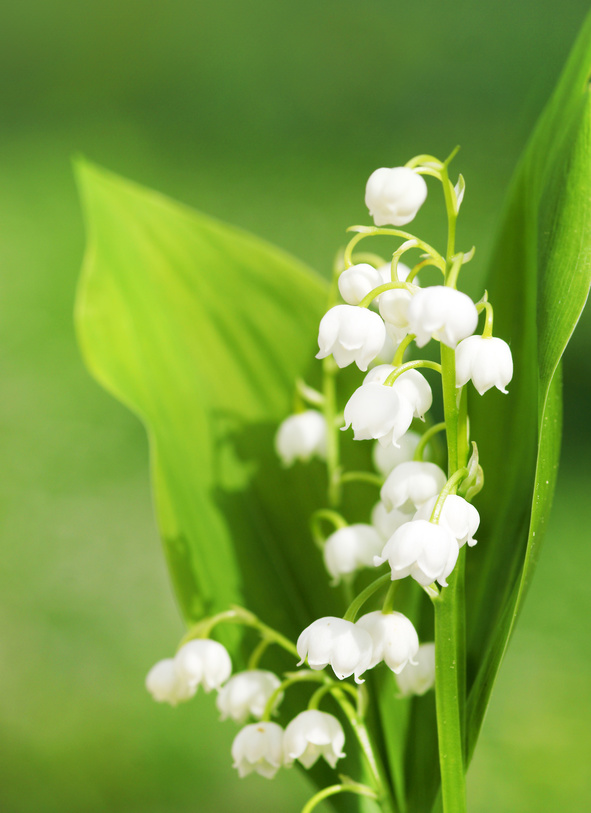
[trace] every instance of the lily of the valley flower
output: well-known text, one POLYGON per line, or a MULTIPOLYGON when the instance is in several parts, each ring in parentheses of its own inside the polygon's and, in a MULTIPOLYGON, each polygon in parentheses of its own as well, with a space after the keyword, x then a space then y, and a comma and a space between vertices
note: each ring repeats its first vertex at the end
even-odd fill
MULTIPOLYGON (((391 387, 401 398, 409 402, 412 407, 414 416, 423 419, 425 414, 430 408, 432 404, 432 390, 424 376, 417 370, 411 369, 398 376, 394 381, 391 387)), ((364 380, 364 385, 374 382, 383 384, 391 373, 397 369, 392 365, 384 364, 375 367, 367 374, 364 380)))
POLYGON ((494 386, 507 395, 506 385, 511 381, 513 374, 513 363, 511 351, 507 343, 501 339, 493 337, 471 336, 461 341, 456 350, 456 386, 461 387, 471 379, 477 391, 481 395, 494 386))
POLYGON ((283 763, 283 729, 278 724, 271 722, 258 722, 247 726, 238 733, 233 742, 231 750, 233 765, 238 771, 241 778, 254 771, 266 778, 273 778, 283 763))
POLYGON ((372 461, 377 471, 386 478, 394 468, 404 462, 412 461, 417 446, 421 438, 419 434, 410 429, 403 437, 399 439, 399 446, 392 445, 385 447, 378 443, 373 445, 372 454, 372 461))
POLYGON ((314 670, 321 670, 330 664, 337 678, 342 679, 354 675, 356 683, 361 683, 360 675, 368 669, 372 654, 372 640, 367 632, 355 626, 352 622, 336 617, 329 616, 316 620, 301 633, 296 644, 297 652, 301 659, 299 665, 307 661, 310 668, 314 670))
POLYGON ((328 537, 324 546, 323 555, 326 568, 333 578, 335 584, 339 583, 341 577, 353 573, 360 568, 373 566, 373 558, 380 553, 383 547, 383 540, 377 530, 370 525, 358 523, 337 530, 328 537))
MULTIPOLYGON (((460 496, 451 494, 445 498, 442 510, 439 519, 439 524, 446 526, 458 543, 460 548, 466 543, 471 547, 478 543, 473 537, 479 527, 480 517, 476 508, 460 496)), ((429 520, 435 507, 438 497, 433 497, 419 508, 413 519, 429 520)))
POLYGON ((275 438, 275 447, 277 455, 285 466, 290 466, 297 460, 305 462, 316 456, 321 459, 326 459, 327 431, 326 420, 322 414, 315 410, 306 410, 306 411, 289 416, 280 425, 275 438))
POLYGON ((183 679, 179 673, 174 659, 168 658, 156 663, 147 674, 145 684, 148 691, 157 702, 167 702, 174 706, 193 697, 198 686, 191 686, 183 679))
MULTIPOLYGON (((271 696, 280 685, 280 680, 273 672, 262 670, 248 670, 236 674, 221 688, 216 699, 216 704, 223 720, 229 717, 240 723, 244 723, 249 716, 260 719, 271 696)), ((277 697, 277 704, 281 698, 277 697)))
POLYGON ((232 665, 230 657, 224 646, 218 642, 208 639, 195 639, 182 646, 177 653, 174 660, 178 673, 188 686, 196 688, 201 684, 207 693, 213 689, 219 689, 222 685, 231 675, 232 665))
POLYGON ((397 226, 404 225, 412 221, 427 197, 427 186, 421 175, 407 167, 396 167, 394 168, 379 168, 373 172, 367 182, 365 200, 367 206, 376 226, 392 225, 397 226))
POLYGON ((352 395, 346 405, 344 411, 345 426, 343 430, 353 427, 355 440, 377 439, 382 445, 397 445, 398 440, 406 433, 413 420, 413 407, 406 399, 400 397, 397 391, 393 387, 385 386, 380 383, 370 381, 361 385, 352 395))
POLYGON ((447 579, 456 564, 459 552, 458 542, 445 526, 435 524, 425 520, 414 520, 400 527, 386 544, 380 557, 373 559, 376 567, 388 560, 392 573, 392 580, 402 579, 409 575, 423 586, 428 586, 436 581, 443 587, 447 586, 447 579))
POLYGON ((446 476, 442 469, 435 464, 428 462, 408 461, 394 468, 387 478, 381 489, 381 499, 388 508, 397 508, 409 513, 418 508, 434 496, 440 493, 446 482, 446 476))
POLYGON ((366 263, 361 263, 352 266, 344 270, 340 275, 338 279, 338 283, 339 291, 344 301, 350 305, 358 305, 365 296, 372 290, 383 284, 382 276, 379 271, 372 266, 366 263))
POLYGON ((396 675, 396 680, 402 696, 419 695, 423 695, 435 685, 435 643, 429 642, 420 645, 417 653, 415 657, 416 664, 409 663, 400 673, 396 675))
POLYGON ((318 341, 320 349, 316 357, 322 359, 332 354, 337 365, 343 367, 355 362, 361 371, 365 371, 370 363, 382 349, 386 338, 386 330, 383 322, 379 315, 365 308, 349 305, 336 305, 325 314, 320 323, 318 341))
POLYGON ((344 731, 338 719, 330 714, 316 710, 306 710, 297 715, 286 727, 284 735, 284 757, 286 765, 291 765, 296 759, 306 768, 311 768, 321 756, 333 769, 336 765, 337 761, 346 755, 342 751, 345 740, 344 731))
POLYGON ((397 509, 393 509, 389 510, 381 500, 374 505, 371 514, 371 521, 383 540, 388 540, 399 527, 412 519, 411 515, 402 512, 397 509))
POLYGON ((430 286, 432 287, 417 289, 407 309, 409 332, 415 334, 417 347, 423 347, 432 337, 451 348, 455 348, 459 341, 471 335, 477 327, 478 313, 472 300, 465 294, 453 288, 445 286, 430 286))
POLYGON ((364 615, 357 620, 356 625, 369 633, 373 643, 373 651, 370 669, 383 660, 386 664, 395 674, 399 674, 409 662, 414 663, 419 647, 419 639, 414 626, 408 618, 399 612, 385 613, 375 611, 364 615))

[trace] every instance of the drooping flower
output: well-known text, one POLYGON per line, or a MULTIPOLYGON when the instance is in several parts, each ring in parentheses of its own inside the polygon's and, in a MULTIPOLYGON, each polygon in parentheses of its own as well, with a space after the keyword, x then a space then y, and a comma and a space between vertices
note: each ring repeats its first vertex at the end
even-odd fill
POLYGON ((388 560, 392 573, 392 580, 402 579, 409 575, 424 587, 436 581, 443 587, 447 586, 447 578, 452 571, 458 558, 459 550, 457 541, 445 526, 435 524, 425 520, 414 520, 400 527, 387 542, 380 557, 373 559, 376 567, 388 560))
POLYGON ((382 501, 378 501, 374 506, 371 513, 371 521, 383 540, 388 540, 399 527, 412 519, 412 515, 404 513, 394 508, 389 511, 382 501))
POLYGON ((167 702, 173 706, 189 699, 196 693, 197 686, 191 686, 180 676, 174 659, 168 658, 156 663, 147 674, 145 684, 148 691, 157 702, 167 702))
POLYGON ((343 299, 350 305, 358 305, 365 296, 372 290, 383 284, 382 277, 378 270, 366 263, 361 263, 352 266, 344 270, 340 275, 338 279, 338 283, 339 291, 343 299))
MULTIPOLYGON (((418 370, 412 369, 403 373, 396 378, 391 386, 401 399, 408 401, 412 408, 414 416, 423 419, 425 414, 430 408, 432 404, 432 393, 430 385, 422 374, 418 370)), ((364 378, 363 384, 376 383, 384 384, 388 378, 397 368, 390 364, 384 364, 373 367, 364 378)))
POLYGON ((290 466, 297 460, 306 462, 315 456, 321 459, 326 459, 327 431, 326 420, 322 414, 315 410, 308 410, 289 416, 280 424, 275 439, 275 449, 284 466, 290 466))
POLYGON ((367 669, 372 657, 372 645, 371 638, 367 632, 355 626, 352 622, 336 617, 325 617, 316 620, 301 633, 296 644, 297 652, 301 659, 299 665, 307 661, 310 668, 314 670, 321 670, 330 664, 337 678, 342 679, 354 675, 356 683, 361 683, 360 675, 367 669))
POLYGON ((364 615, 359 618, 356 625, 367 631, 371 636, 373 644, 373 654, 369 669, 374 667, 383 660, 386 664, 395 674, 399 674, 409 662, 414 663, 419 647, 419 639, 414 626, 410 620, 400 612, 394 612, 385 614, 380 611, 375 611, 364 615))
POLYGON ((344 731, 338 719, 330 714, 316 710, 306 710, 297 715, 286 727, 284 737, 284 757, 286 765, 291 765, 296 759, 307 769, 312 767, 320 757, 324 758, 333 769, 336 765, 337 761, 346 755, 342 751, 345 740, 344 731))
POLYGON ((382 487, 380 497, 388 508, 397 508, 408 514, 434 496, 440 493, 446 482, 446 475, 440 467, 430 462, 409 461, 399 465, 391 471, 382 487))
MULTIPOLYGON (((382 284, 386 284, 392 281, 392 268, 391 261, 383 265, 379 266, 377 270, 380 275, 382 284)), ((410 274, 411 269, 405 264, 401 262, 398 262, 396 268, 398 281, 405 282, 410 274)), ((413 284, 418 284, 415 277, 413 284)))
POLYGON ((342 576, 350 574, 361 568, 373 566, 373 557, 380 553, 383 547, 383 540, 377 530, 370 525, 358 523, 337 530, 326 539, 323 551, 323 555, 326 568, 333 578, 334 584, 338 584, 342 576))
POLYGON ((231 750, 233 765, 238 771, 241 778, 253 772, 257 773, 268 779, 273 778, 283 763, 283 743, 284 731, 278 724, 271 722, 260 722, 248 725, 239 732, 233 742, 231 750))
POLYGON ((456 386, 461 387, 471 379, 477 391, 481 395, 494 386, 506 395, 506 385, 511 381, 513 374, 513 363, 511 351, 507 343, 501 339, 493 337, 471 336, 460 342, 456 351, 456 386))
POLYGON ((414 170, 407 167, 396 167, 394 168, 379 168, 372 173, 367 183, 365 197, 365 202, 376 226, 383 226, 387 225, 402 226, 412 221, 427 197, 427 186, 423 178, 414 170))
POLYGON ((365 308, 349 305, 336 305, 325 314, 320 323, 318 341, 320 349, 316 357, 322 359, 332 354, 337 365, 343 367, 355 362, 361 371, 366 371, 369 364, 380 352, 386 339, 386 330, 383 322, 379 315, 365 308))
MULTIPOLYGON (((271 696, 282 683, 274 673, 264 670, 247 670, 233 675, 220 690, 216 699, 216 705, 221 714, 222 721, 229 717, 240 723, 244 723, 249 716, 260 719, 271 696)), ((282 699, 278 695, 277 704, 282 699)))
POLYGON ((199 685, 203 686, 206 692, 219 688, 231 676, 232 666, 230 656, 223 645, 211 639, 195 639, 182 646, 177 653, 174 659, 176 668, 181 678, 187 685, 196 689, 199 685))
POLYGON ((372 461, 377 471, 386 478, 394 468, 404 462, 412 461, 417 446, 421 438, 419 434, 410 429, 403 437, 399 439, 399 447, 392 445, 385 447, 378 443, 373 445, 372 454, 372 461))
POLYGON ((382 292, 378 299, 378 307, 380 315, 384 320, 387 333, 395 344, 399 344, 409 333, 408 309, 413 296, 409 290, 402 288, 397 288, 382 292))
POLYGON ((395 677, 402 696, 404 697, 412 695, 423 695, 435 685, 435 643, 429 642, 420 645, 415 658, 416 664, 410 663, 395 677))
POLYGON ((474 302, 465 294, 448 286, 430 286, 432 287, 418 289, 414 294, 407 311, 409 332, 415 334, 417 347, 422 347, 432 338, 454 349, 459 341, 471 335, 477 327, 478 315, 474 302))
MULTIPOLYGON (((466 543, 471 547, 478 543, 473 537, 479 527, 480 517, 476 508, 460 496, 451 494, 446 497, 443 506, 439 519, 439 524, 445 526, 455 538, 460 548, 466 543)), ((438 498, 435 496, 422 505, 415 514, 414 519, 429 520, 435 507, 438 498)))
POLYGON ((354 391, 346 405, 344 411, 345 426, 343 430, 353 427, 355 440, 377 439, 382 445, 397 445, 398 440, 406 433, 413 420, 413 409, 411 404, 400 396, 394 388, 375 382, 364 383, 354 391))

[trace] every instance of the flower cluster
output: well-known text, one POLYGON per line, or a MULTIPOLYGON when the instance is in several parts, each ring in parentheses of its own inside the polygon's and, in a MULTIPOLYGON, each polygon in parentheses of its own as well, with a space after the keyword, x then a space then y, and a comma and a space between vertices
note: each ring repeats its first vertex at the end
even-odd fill
MULTIPOLYGON (((268 778, 297 762, 309 769, 322 757, 332 769, 344 755, 345 733, 338 717, 317 708, 327 694, 348 719, 369 764, 375 764, 369 735, 363 721, 365 701, 360 694, 365 673, 383 664, 399 697, 424 694, 436 684, 437 642, 420 642, 412 620, 396 607, 398 581, 409 577, 416 582, 408 592, 423 590, 437 602, 469 548, 475 546, 480 517, 471 501, 483 484, 476 443, 470 441, 466 386, 470 381, 480 396, 494 386, 504 393, 514 371, 508 343, 493 335, 493 309, 486 293, 478 303, 457 288, 458 275, 473 253, 456 252, 452 227, 445 256, 422 240, 398 228, 411 222, 427 197, 424 175, 438 178, 443 185, 449 223, 455 222, 464 193, 463 178, 454 189, 449 179, 447 165, 430 156, 420 156, 403 167, 379 168, 368 179, 365 200, 376 227, 356 226, 332 289, 342 298, 333 300, 319 325, 317 358, 323 360, 321 390, 299 381, 294 411, 278 428, 274 447, 284 467, 318 458, 327 464, 327 505, 311 515, 310 528, 333 588, 351 596, 348 608, 342 614, 314 619, 300 634, 295 645, 244 609, 236 608, 206 621, 173 657, 155 664, 145 682, 154 699, 174 705, 192 698, 199 685, 218 692, 216 704, 222 719, 230 718, 242 726, 232 745, 232 759, 241 778, 253 772, 268 778), (228 620, 254 628, 263 638, 250 657, 247 669, 232 675, 231 658, 223 646, 208 637, 215 624, 228 620), (357 481, 380 491, 366 522, 350 521, 343 515, 343 490, 357 481), (351 428, 354 441, 372 441, 373 471, 346 471, 340 456, 340 441, 351 428), (258 666, 268 645, 277 644, 309 669, 279 675, 258 666), (277 721, 286 693, 294 683, 311 685, 315 689, 306 708, 282 725, 277 721), (340 409, 335 379, 338 369, 354 364, 367 374, 340 409), (360 241, 372 236, 393 237, 399 242, 390 259, 357 249, 360 241), (419 357, 405 361, 405 352, 438 342, 441 362, 419 357), (428 265, 442 274, 442 285, 420 285, 418 272, 428 265), (429 413, 439 400, 443 403, 443 420, 432 419, 429 413), (415 265, 405 265, 406 253, 418 249, 421 255, 415 265), (433 383, 441 385, 442 399, 433 398, 433 383), (438 443, 443 432, 448 459, 438 443), (481 335, 476 333, 481 315, 485 318, 481 335)), ((400 609, 417 606, 416 598, 400 609)))

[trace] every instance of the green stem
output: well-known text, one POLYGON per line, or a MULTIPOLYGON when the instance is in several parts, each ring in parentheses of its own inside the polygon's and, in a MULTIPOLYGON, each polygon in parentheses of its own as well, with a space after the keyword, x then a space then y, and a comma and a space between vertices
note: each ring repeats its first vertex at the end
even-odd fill
POLYGON ((432 426, 424 432, 415 450, 414 457, 414 461, 422 461, 425 448, 435 435, 447 428, 445 422, 441 422, 432 426))
POLYGON ((380 489, 384 482, 384 478, 376 473, 361 471, 352 471, 341 475, 341 483, 344 484, 354 482, 362 482, 377 486, 380 489))
POLYGON ((340 464, 339 431, 336 425, 337 406, 336 387, 336 379, 337 367, 333 359, 329 356, 323 360, 323 394, 324 398, 323 411, 327 426, 327 439, 326 458, 328 485, 328 499, 330 507, 335 508, 340 504, 341 495, 340 482, 340 464))
POLYGON ((423 367, 424 368, 432 369, 440 373, 442 372, 442 366, 436 362, 428 360, 414 360, 405 363, 389 374, 384 383, 385 386, 392 386, 392 385, 398 377, 409 370, 423 367))
POLYGON ((313 539, 316 545, 322 550, 326 541, 327 537, 323 534, 320 526, 321 522, 330 522, 333 526, 335 530, 339 530, 348 526, 348 523, 340 513, 332 509, 318 509, 311 514, 310 523, 310 528, 313 539))
POLYGON ((416 337, 414 334, 408 334, 400 343, 398 347, 394 356, 393 362, 393 366, 396 367, 402 366, 405 352, 412 343, 416 337))
POLYGON ((303 682, 311 681, 318 682, 325 682, 326 676, 321 672, 303 671, 296 673, 289 673, 289 677, 278 686, 268 698, 261 720, 265 722, 269 722, 273 712, 280 698, 290 686, 303 682))
POLYGON ((377 297, 381 294, 387 291, 399 289, 410 291, 411 293, 415 290, 417 290, 416 287, 406 282, 396 281, 385 283, 373 289, 359 302, 358 307, 367 308, 373 301, 377 297))
POLYGON ((323 789, 314 795, 302 809, 301 813, 310 813, 320 803, 327 798, 342 793, 349 792, 377 799, 377 795, 375 791, 368 787, 359 783, 342 783, 344 784, 333 785, 323 789))
POLYGON ((359 611, 365 602, 376 592, 391 579, 391 573, 387 573, 370 583, 350 604, 344 616, 344 620, 354 622, 359 611))

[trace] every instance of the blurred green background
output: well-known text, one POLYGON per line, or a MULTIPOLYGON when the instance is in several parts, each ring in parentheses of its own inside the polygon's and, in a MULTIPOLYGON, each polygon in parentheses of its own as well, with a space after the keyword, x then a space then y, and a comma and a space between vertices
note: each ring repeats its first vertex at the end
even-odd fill
MULTIPOLYGON (((174 710, 152 703, 142 685, 147 668, 173 651, 182 630, 160 553, 150 500, 146 439, 139 423, 89 379, 76 349, 71 313, 85 237, 69 160, 76 153, 271 240, 326 274, 348 224, 367 221, 362 199, 366 178, 375 167, 396 165, 425 150, 443 157, 459 142, 463 149, 453 164, 467 179, 459 246, 478 245, 471 290, 478 292, 509 176, 534 122, 548 96, 589 5, 581 0, 472 3, 301 0, 297 5, 267 0, 205 2, 125 0, 7 1, 0 12, 0 217, 2 398, 0 402, 2 518, 0 677, 0 810, 11 813, 67 811, 129 813, 298 810, 310 792, 300 774, 286 771, 272 783, 256 777, 238 781, 228 751, 235 729, 231 723, 218 724, 212 696, 174 710)), ((582 323, 565 361, 566 433, 557 502, 537 577, 501 675, 469 779, 470 813, 538 813, 559 808, 575 813, 591 810, 589 777, 591 652, 587 621, 591 607, 586 585, 591 564, 589 480, 590 323, 582 323)), ((416 227, 438 239, 438 206, 428 204, 416 227)))

